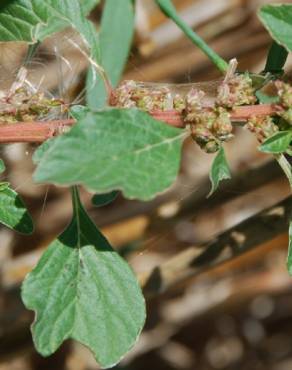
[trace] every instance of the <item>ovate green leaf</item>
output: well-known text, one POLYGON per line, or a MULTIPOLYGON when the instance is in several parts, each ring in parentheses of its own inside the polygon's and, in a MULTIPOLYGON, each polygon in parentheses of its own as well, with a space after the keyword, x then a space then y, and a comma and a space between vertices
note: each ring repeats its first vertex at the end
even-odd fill
POLYGON ((128 265, 112 248, 87 215, 74 190, 74 218, 62 235, 50 245, 35 268, 26 278, 22 287, 22 298, 26 307, 36 312, 36 320, 32 327, 33 340, 38 351, 45 356, 52 354, 67 339, 72 338, 87 346, 93 353, 98 363, 104 368, 110 367, 116 364, 135 343, 143 327, 145 318, 145 303, 139 286, 134 274, 128 265))
POLYGON ((108 204, 112 202, 116 199, 118 195, 118 191, 112 191, 112 192, 104 194, 95 194, 92 198, 92 202, 94 206, 100 207, 108 204))
POLYGON ((31 234, 33 231, 33 223, 31 218, 24 204, 19 196, 15 191, 8 187, 8 183, 1 183, 2 185, 0 188, 0 223, 21 233, 26 234, 31 234))
POLYGON ((135 109, 109 109, 102 112, 89 112, 66 134, 54 139, 54 144, 45 153, 40 160, 34 176, 36 182, 48 182, 63 185, 82 184, 90 191, 98 193, 105 193, 114 190, 121 190, 127 198, 150 199, 170 186, 175 179, 179 168, 182 139, 187 135, 184 130, 174 128, 155 120, 146 113, 135 109))
POLYGON ((231 178, 231 176, 228 164, 225 155, 223 147, 221 147, 216 156, 213 162, 210 173, 210 178, 212 186, 209 194, 208 197, 212 195, 215 192, 219 185, 220 181, 231 178))
POLYGON ((259 147, 260 151, 267 153, 282 153, 286 151, 290 145, 292 138, 292 131, 280 131, 275 134, 266 140, 265 140, 263 144, 259 147))
POLYGON ((279 44, 285 47, 288 51, 292 51, 292 4, 271 4, 269 5, 265 5, 261 7, 258 14, 260 19, 275 41, 279 44))
MULTIPOLYGON (((106 0, 102 16, 99 38, 100 44, 101 58, 100 63, 104 69, 113 87, 115 87, 119 81, 127 59, 131 44, 134 30, 134 8, 132 0, 106 0)), ((103 108, 106 102, 107 94, 103 79, 95 74, 92 68, 89 71, 87 82, 87 102, 92 109, 103 108)))

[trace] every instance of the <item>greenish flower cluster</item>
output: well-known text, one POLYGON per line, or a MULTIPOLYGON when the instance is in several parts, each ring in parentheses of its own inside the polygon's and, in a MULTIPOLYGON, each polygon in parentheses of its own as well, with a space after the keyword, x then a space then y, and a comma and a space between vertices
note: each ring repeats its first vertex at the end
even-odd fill
POLYGON ((275 86, 277 90, 278 95, 280 99, 280 103, 284 109, 284 111, 283 112, 279 112, 279 115, 290 125, 292 125, 292 88, 289 84, 284 82, 280 80, 276 80, 278 81, 275 81, 275 86))
POLYGON ((10 89, 6 91, 2 90, 0 92, 0 124, 3 123, 30 122, 35 121, 44 120, 48 117, 60 117, 60 114, 67 111, 67 107, 62 100, 48 97, 42 92, 38 91, 35 87, 30 84, 26 78, 27 74, 27 70, 25 68, 21 68, 17 76, 16 80, 12 85, 10 89))

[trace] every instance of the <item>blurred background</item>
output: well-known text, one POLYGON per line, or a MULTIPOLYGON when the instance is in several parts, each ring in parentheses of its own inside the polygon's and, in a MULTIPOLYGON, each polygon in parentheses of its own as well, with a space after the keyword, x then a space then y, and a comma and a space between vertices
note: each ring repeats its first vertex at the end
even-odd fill
MULTIPOLYGON (((131 370, 216 370, 292 370, 292 281, 286 270, 288 215, 292 208, 290 203, 284 200, 289 194, 288 183, 274 161, 257 151, 257 141, 247 130, 238 127, 235 138, 226 145, 227 156, 232 170, 233 180, 224 183, 215 195, 206 199, 210 187, 208 175, 213 156, 205 154, 190 140, 185 142, 181 169, 177 181, 168 191, 149 202, 128 201, 120 195, 112 204, 98 209, 91 206, 91 195, 83 191, 82 196, 88 211, 113 245, 129 262, 137 274, 147 299, 148 318, 144 331, 135 347, 116 368, 131 370), (202 258, 197 258, 202 252, 206 252, 202 258)), ((66 342, 56 354, 46 359, 40 357, 34 350, 29 329, 33 314, 25 309, 20 299, 20 285, 26 273, 34 266, 44 249, 69 222, 71 214, 70 192, 66 189, 33 184, 31 177, 33 170, 31 156, 36 146, 25 144, 1 146, 1 157, 6 161, 7 169, 4 178, 21 194, 33 216, 36 228, 35 233, 29 237, 20 236, 0 226, 0 370, 93 370, 98 368, 90 352, 76 342, 66 342)), ((152 0, 137 0, 136 32, 124 78, 146 81, 184 83, 214 80, 221 76, 207 59, 179 30, 174 24, 163 16, 152 0)), ((239 62, 239 70, 262 71, 271 39, 257 18, 256 13, 259 6, 270 1, 252 0, 176 0, 175 4, 181 16, 226 60, 236 57, 239 62)), ((47 90, 73 101, 83 88, 88 63, 79 50, 68 45, 68 39, 79 38, 69 29, 41 45, 36 60, 31 66, 30 79, 36 83, 40 81, 47 90)), ((0 78, 3 89, 9 86, 23 60, 26 50, 25 44, 0 44, 0 78)), ((102 2, 90 15, 98 29, 102 8, 102 2)), ((285 66, 288 73, 292 68, 291 57, 285 66)))

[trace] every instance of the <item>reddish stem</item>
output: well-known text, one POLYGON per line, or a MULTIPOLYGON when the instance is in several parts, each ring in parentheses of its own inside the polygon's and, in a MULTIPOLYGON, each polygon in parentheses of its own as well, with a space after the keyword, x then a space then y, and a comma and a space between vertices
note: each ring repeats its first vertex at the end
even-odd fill
MULTIPOLYGON (((241 122, 246 120, 253 116, 261 116, 272 115, 277 113, 283 110, 282 106, 277 105, 265 104, 260 105, 240 106, 234 108, 231 113, 231 120, 234 122, 241 122)), ((180 113, 174 110, 167 111, 155 111, 150 113, 155 119, 163 121, 173 126, 182 128, 185 126, 180 113)))
MULTIPOLYGON (((4 123, 0 124, 0 143, 16 143, 23 142, 40 143, 54 136, 64 133, 67 129, 75 123, 75 119, 68 119, 66 120, 59 120, 43 122, 36 122, 4 123)), ((252 116, 258 116, 273 115, 283 110, 282 106, 275 105, 264 104, 260 105, 241 106, 234 108, 230 115, 233 122, 245 121, 252 116)), ((157 111, 149 113, 156 119, 162 121, 172 126, 182 128, 185 126, 181 114, 173 109, 168 111, 157 111)))
POLYGON ((40 143, 50 138, 59 134, 64 133, 68 126, 72 126, 75 122, 72 118, 67 120, 59 120, 44 122, 26 122, 14 123, 0 124, 0 143, 12 143, 29 142, 40 143))

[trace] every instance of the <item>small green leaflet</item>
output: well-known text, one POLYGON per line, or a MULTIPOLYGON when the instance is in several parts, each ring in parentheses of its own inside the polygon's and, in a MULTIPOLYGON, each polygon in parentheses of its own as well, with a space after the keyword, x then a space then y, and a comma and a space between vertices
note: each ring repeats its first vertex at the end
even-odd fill
POLYGON ((31 234, 34 228, 32 220, 23 202, 19 196, 15 191, 8 187, 8 183, 0 183, 0 223, 21 233, 26 234, 31 234))
POLYGON ((5 170, 5 165, 2 159, 0 159, 0 174, 4 172, 5 170))
POLYGON ((260 151, 267 153, 275 153, 273 154, 281 153, 285 152, 289 147, 292 139, 292 131, 280 131, 275 134, 266 140, 264 142, 259 148, 260 151))
POLYGON ((36 320, 32 327, 33 340, 37 349, 42 355, 47 356, 55 352, 66 339, 72 338, 87 346, 93 353, 98 363, 104 368, 113 367, 130 350, 135 343, 143 327, 145 319, 145 302, 138 283, 133 272, 126 262, 114 251, 108 242, 95 226, 80 203, 77 190, 73 189, 74 216, 70 224, 59 238, 52 242, 34 269, 26 278, 22 286, 22 299, 27 308, 36 311, 36 320))
POLYGON ((176 178, 179 169, 180 161, 182 140, 186 137, 186 131, 171 127, 154 119, 146 113, 135 109, 116 109, 112 108, 101 112, 87 112, 69 132, 55 139, 53 145, 40 157, 36 151, 35 156, 40 160, 33 178, 38 182, 47 182, 62 185, 83 184, 90 192, 105 193, 115 190, 121 190, 127 198, 150 199, 170 186, 176 178))
MULTIPOLYGON (((24 234, 31 234, 34 228, 33 226, 33 222, 23 202, 17 193, 9 187, 9 182, 0 182, 0 223, 14 230, 24 234)), ((5 168, 5 165, 2 159, 0 159, 0 174, 4 172, 5 168)))
MULTIPOLYGON (((104 5, 99 36, 101 58, 100 63, 104 69, 109 79, 112 86, 115 87, 119 81, 129 54, 129 53, 134 31, 134 6, 132 0, 107 0, 104 5)), ((87 81, 87 101, 89 106, 93 109, 103 108, 106 104, 107 94, 103 79, 98 74, 97 77, 93 67, 89 69, 87 81)))
POLYGON ((210 193, 209 192, 208 197, 212 195, 217 189, 219 185, 220 181, 231 178, 231 176, 228 164, 225 155, 223 147, 220 147, 220 148, 212 164, 211 170, 210 173, 210 178, 212 186, 210 193))
POLYGON ((287 264, 287 268, 290 275, 292 276, 292 220, 290 220, 289 229, 289 244, 288 249, 287 264))
POLYGON ((119 193, 118 191, 112 191, 112 192, 104 194, 95 194, 92 198, 92 204, 98 207, 100 207, 108 204, 114 201, 117 197, 119 193))
POLYGON ((271 4, 269 5, 265 5, 261 7, 258 13, 259 18, 273 38, 278 44, 284 46, 288 51, 292 51, 292 4, 271 4))

